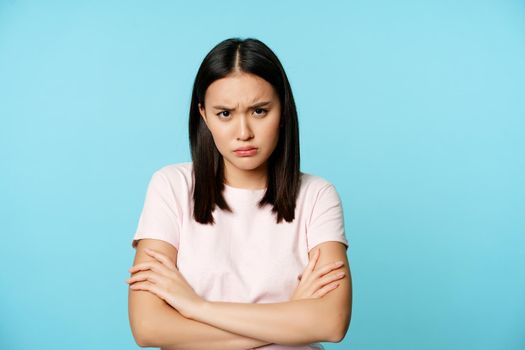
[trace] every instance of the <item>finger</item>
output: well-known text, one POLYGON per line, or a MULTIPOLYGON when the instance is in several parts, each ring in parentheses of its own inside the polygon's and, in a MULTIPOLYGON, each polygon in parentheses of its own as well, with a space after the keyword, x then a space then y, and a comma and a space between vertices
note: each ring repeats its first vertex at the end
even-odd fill
POLYGON ((310 289, 312 293, 320 289, 326 285, 329 285, 334 282, 340 283, 340 278, 341 280, 344 276, 344 272, 337 272, 339 273, 334 273, 330 275, 324 277, 320 279, 315 280, 314 282, 310 284, 310 289))
POLYGON ((336 288, 340 285, 339 282, 335 282, 330 284, 329 284, 318 290, 314 293, 313 292, 313 297, 318 298, 319 298, 325 295, 329 292, 336 288))
POLYGON ((327 264, 315 271, 315 275, 318 277, 319 277, 335 269, 336 269, 340 268, 344 266, 344 262, 340 261, 336 261, 338 262, 329 263, 327 264))
POLYGON ((148 291, 156 295, 160 298, 167 301, 168 299, 167 292, 154 283, 148 282, 137 282, 130 286, 130 289, 135 290, 148 291))
MULTIPOLYGON (((155 260, 149 260, 145 262, 150 262, 152 261, 157 263, 157 262, 162 264, 162 263, 159 259, 159 255, 162 254, 158 252, 148 248, 144 248, 144 250, 143 251, 148 255, 154 259, 155 260)), ((136 265, 131 267, 128 271, 131 272, 136 269, 136 266, 140 265, 138 264, 136 265)))
POLYGON ((154 283, 158 283, 160 282, 159 275, 150 271, 143 271, 135 274, 127 280, 127 284, 132 284, 136 282, 143 281, 149 281, 154 283))
POLYGON ((313 272, 318 261, 320 253, 320 249, 316 249, 316 250, 313 257, 309 263, 307 267, 307 272, 309 273, 313 272))
POLYGON ((327 275, 317 281, 318 287, 323 286, 329 283, 334 281, 339 280, 345 276, 345 273, 341 271, 334 273, 327 275))
POLYGON ((172 260, 167 257, 166 255, 154 250, 145 247, 144 252, 153 257, 159 261, 168 268, 171 269, 177 268, 176 267, 172 260))
POLYGON ((149 291, 151 287, 152 283, 148 282, 139 282, 132 284, 128 287, 133 290, 138 290, 149 291))
POLYGON ((316 249, 312 258, 307 265, 304 272, 304 275, 305 276, 301 275, 302 276, 300 280, 304 278, 308 278, 308 277, 314 270, 316 264, 318 260, 320 253, 320 249, 316 249))
POLYGON ((158 273, 163 275, 168 276, 171 271, 161 263, 158 261, 147 261, 138 264, 130 268, 129 271, 131 274, 138 272, 138 271, 151 270, 158 273))

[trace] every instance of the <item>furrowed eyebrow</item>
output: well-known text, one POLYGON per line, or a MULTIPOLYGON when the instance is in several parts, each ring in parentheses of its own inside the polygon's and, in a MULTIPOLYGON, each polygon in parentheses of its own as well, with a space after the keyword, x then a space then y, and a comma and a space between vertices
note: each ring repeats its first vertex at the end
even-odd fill
MULTIPOLYGON (((271 104, 271 101, 261 101, 263 102, 259 102, 251 106, 251 108, 256 108, 264 106, 271 104)), ((213 106, 214 109, 227 110, 235 110, 234 108, 230 108, 225 106, 216 105, 218 106, 213 106)))

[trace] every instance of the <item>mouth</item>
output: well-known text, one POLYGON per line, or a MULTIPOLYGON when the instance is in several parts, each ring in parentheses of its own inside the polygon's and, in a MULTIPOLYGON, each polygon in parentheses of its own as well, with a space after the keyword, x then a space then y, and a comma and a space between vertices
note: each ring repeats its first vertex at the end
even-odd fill
POLYGON ((240 148, 234 151, 236 155, 244 157, 247 156, 252 156, 256 154, 257 152, 257 148, 253 148, 253 147, 251 148, 240 148))

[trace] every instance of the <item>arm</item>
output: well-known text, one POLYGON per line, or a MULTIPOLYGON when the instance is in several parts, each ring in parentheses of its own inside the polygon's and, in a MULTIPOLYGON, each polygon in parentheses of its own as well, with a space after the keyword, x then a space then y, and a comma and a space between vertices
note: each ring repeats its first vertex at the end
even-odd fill
MULTIPOLYGON (((319 341, 338 342, 342 340, 349 326, 351 311, 351 278, 347 260, 345 247, 341 242, 329 241, 317 245, 321 251, 319 266, 342 259, 345 264, 342 268, 346 276, 340 280, 340 286, 322 298, 298 300, 280 303, 256 304, 221 302, 203 302, 202 307, 196 311, 192 318, 196 320, 225 330, 274 343, 289 345, 305 344, 319 341)), ((310 255, 316 250, 312 249, 310 255)))
POLYGON ((269 342, 253 339, 229 332, 212 326, 188 319, 181 315, 174 309, 165 303, 152 310, 148 323, 143 324, 143 331, 147 333, 138 344, 142 347, 158 347, 164 350, 189 349, 235 349, 242 350, 269 344, 269 342))
MULTIPOLYGON (((144 291, 134 291, 129 289, 128 303, 129 311, 129 318, 133 336, 137 344, 142 347, 160 347, 173 350, 178 348, 189 349, 247 349, 269 344, 269 342, 251 338, 240 335, 186 318, 154 294, 144 291)), ((177 258, 177 249, 169 243, 160 240, 150 239, 140 239, 137 244, 134 265, 153 258, 144 253, 143 249, 147 247, 162 252, 176 262, 177 258)))

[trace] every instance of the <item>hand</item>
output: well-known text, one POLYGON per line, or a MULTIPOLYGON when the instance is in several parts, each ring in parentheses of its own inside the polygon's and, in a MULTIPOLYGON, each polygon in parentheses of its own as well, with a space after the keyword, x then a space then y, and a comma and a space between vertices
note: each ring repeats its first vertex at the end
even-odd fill
POLYGON ((130 273, 134 274, 127 282, 132 290, 142 290, 151 292, 164 300, 181 314, 190 319, 201 305, 206 301, 196 294, 172 261, 165 255, 157 251, 146 248, 144 252, 157 260, 140 263, 129 269, 130 273))
POLYGON ((334 273, 330 275, 326 275, 328 272, 341 267, 345 264, 342 262, 330 263, 325 265, 317 270, 314 271, 317 262, 321 251, 317 249, 302 274, 298 278, 300 282, 291 297, 290 301, 292 300, 320 298, 335 288, 340 284, 336 281, 344 276, 344 271, 342 276, 338 273, 334 273))

